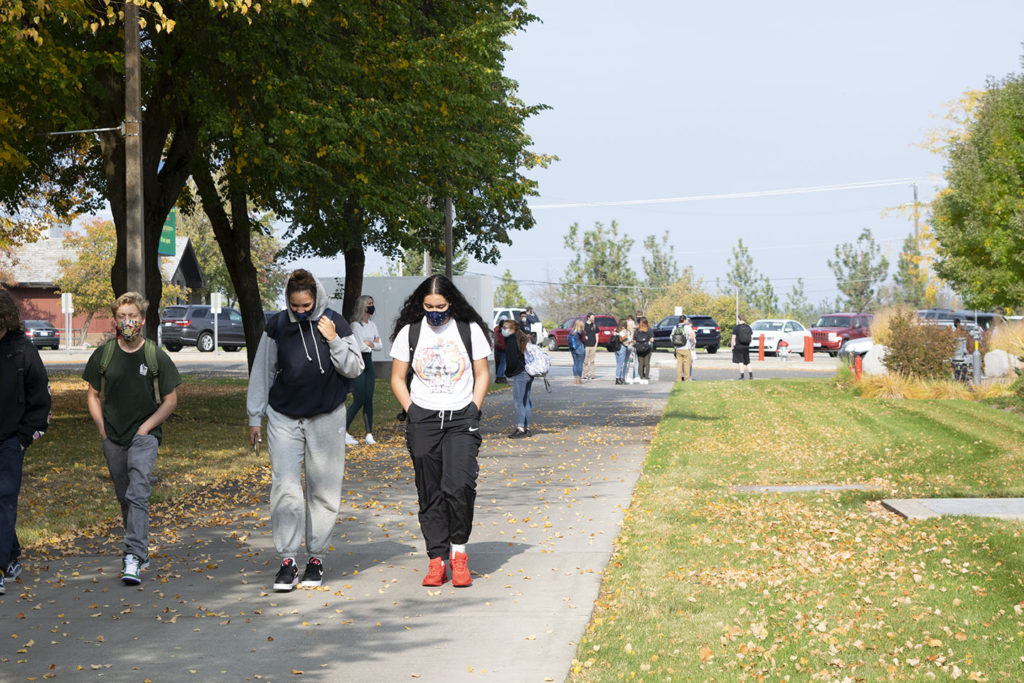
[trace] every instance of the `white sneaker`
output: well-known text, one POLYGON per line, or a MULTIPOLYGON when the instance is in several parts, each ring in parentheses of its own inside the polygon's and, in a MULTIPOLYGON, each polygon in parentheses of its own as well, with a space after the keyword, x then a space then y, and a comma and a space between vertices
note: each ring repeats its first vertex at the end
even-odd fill
POLYGON ((631 378, 627 378, 624 380, 625 384, 633 384, 634 382, 635 381, 631 378))
POLYGON ((345 444, 348 446, 353 446, 358 445, 358 441, 346 431, 345 436, 345 444))
POLYGON ((373 436, 372 433, 367 433, 365 439, 365 443, 368 445, 372 445, 376 444, 376 441, 373 436))

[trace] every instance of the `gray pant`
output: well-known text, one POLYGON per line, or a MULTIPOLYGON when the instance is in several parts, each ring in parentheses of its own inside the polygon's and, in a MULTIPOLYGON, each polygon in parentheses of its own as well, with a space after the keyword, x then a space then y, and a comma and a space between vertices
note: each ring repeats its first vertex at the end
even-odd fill
POLYGON ((154 467, 158 451, 158 441, 153 435, 135 435, 129 447, 122 446, 107 439, 103 439, 103 449, 109 471, 121 509, 124 528, 124 551, 135 555, 144 561, 148 559, 150 476, 154 467))
POLYGON ((281 558, 295 557, 303 540, 304 530, 306 550, 312 556, 322 557, 328 548, 331 534, 339 513, 344 471, 345 449, 344 439, 346 407, 342 404, 332 412, 308 418, 290 418, 267 407, 267 421, 268 442, 272 472, 271 503, 271 519, 276 550, 281 558), (305 472, 305 492, 303 488, 303 468, 305 472))

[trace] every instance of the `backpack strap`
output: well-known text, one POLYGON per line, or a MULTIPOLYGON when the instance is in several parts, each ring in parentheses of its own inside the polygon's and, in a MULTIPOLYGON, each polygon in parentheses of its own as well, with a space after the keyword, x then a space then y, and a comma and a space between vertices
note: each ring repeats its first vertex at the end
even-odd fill
POLYGON ((100 371, 100 384, 99 397, 102 404, 105 400, 106 372, 113 357, 117 340, 116 335, 115 338, 110 340, 104 344, 101 351, 99 373, 100 371))
POLYGON ((154 398, 158 406, 162 403, 162 398, 159 385, 159 373, 156 343, 151 340, 146 339, 144 343, 144 351, 145 361, 148 369, 148 373, 152 379, 154 395, 154 398))
POLYGON ((456 321, 457 328, 467 352, 470 361, 469 365, 473 376, 475 382, 475 369, 473 368, 472 347, 472 342, 470 324, 463 321, 456 321))

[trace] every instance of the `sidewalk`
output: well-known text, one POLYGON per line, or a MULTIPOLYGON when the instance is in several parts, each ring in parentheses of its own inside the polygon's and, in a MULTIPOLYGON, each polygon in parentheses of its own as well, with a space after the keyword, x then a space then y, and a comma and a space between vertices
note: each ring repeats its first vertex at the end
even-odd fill
POLYGON ((383 446, 349 450, 344 499, 331 554, 325 559, 326 587, 283 594, 268 590, 277 566, 270 530, 266 494, 250 508, 211 512, 206 523, 156 531, 152 565, 139 588, 125 587, 118 579, 119 551, 110 539, 88 546, 87 554, 67 555, 48 561, 29 553, 22 583, 12 583, 0 601, 0 680, 84 679, 173 681, 196 680, 446 681, 561 681, 566 676, 590 614, 613 543, 672 383, 614 387, 611 370, 601 367, 602 379, 580 387, 558 372, 549 395, 536 383, 533 393, 538 436, 518 442, 505 438, 513 423, 510 392, 502 391, 487 398, 475 529, 468 548, 475 584, 465 589, 421 587, 426 559, 416 517, 416 497, 403 437, 392 431, 383 446))

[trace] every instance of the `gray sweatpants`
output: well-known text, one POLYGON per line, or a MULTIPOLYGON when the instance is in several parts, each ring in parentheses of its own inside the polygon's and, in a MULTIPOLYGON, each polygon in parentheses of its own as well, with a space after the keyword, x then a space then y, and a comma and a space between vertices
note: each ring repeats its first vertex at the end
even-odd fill
POLYGON ((343 403, 332 412, 308 418, 290 418, 267 407, 267 421, 268 442, 272 472, 271 503, 271 519, 276 550, 281 558, 295 557, 303 540, 303 530, 308 555, 322 557, 328 548, 331 534, 339 513, 344 471, 345 447, 344 439, 346 410, 343 403), (303 488, 303 468, 305 472, 305 492, 303 488))
POLYGON ((149 534, 149 500, 151 488, 150 479, 158 453, 158 441, 153 435, 135 435, 130 446, 125 447, 106 439, 102 442, 108 468, 121 509, 124 528, 124 552, 133 554, 145 561, 149 556, 148 540, 149 534))

